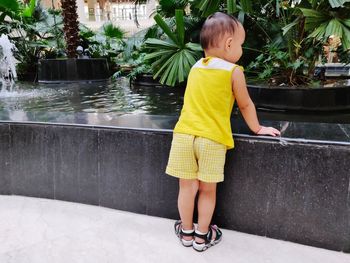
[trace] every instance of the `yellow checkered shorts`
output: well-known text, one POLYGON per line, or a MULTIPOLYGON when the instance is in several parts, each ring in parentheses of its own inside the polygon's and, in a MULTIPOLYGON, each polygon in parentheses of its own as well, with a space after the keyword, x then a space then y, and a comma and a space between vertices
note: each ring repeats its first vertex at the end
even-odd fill
POLYGON ((204 182, 214 183, 215 182, 222 182, 224 179, 224 166, 227 147, 224 145, 206 138, 186 134, 174 133, 167 167, 166 169, 166 173, 172 176, 183 179, 197 179, 204 182))

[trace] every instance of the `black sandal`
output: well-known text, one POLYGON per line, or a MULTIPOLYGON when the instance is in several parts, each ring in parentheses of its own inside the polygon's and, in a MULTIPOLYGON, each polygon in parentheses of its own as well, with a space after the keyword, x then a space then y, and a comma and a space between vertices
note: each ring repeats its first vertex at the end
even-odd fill
POLYGON ((179 239, 183 246, 188 247, 192 246, 194 233, 194 228, 191 230, 183 230, 182 226, 182 222, 183 221, 179 220, 175 222, 174 227, 175 233, 176 235, 179 239), (192 239, 190 240, 183 239, 184 236, 188 237, 192 237, 192 239))
POLYGON ((202 252, 208 249, 208 248, 217 244, 222 240, 222 233, 220 229, 215 225, 211 225, 209 226, 209 230, 208 232, 204 234, 196 230, 194 234, 194 237, 202 238, 204 241, 205 242, 199 243, 194 240, 193 243, 193 247, 196 251, 201 252, 202 252), (216 234, 215 238, 213 238, 213 234, 214 230, 216 234))

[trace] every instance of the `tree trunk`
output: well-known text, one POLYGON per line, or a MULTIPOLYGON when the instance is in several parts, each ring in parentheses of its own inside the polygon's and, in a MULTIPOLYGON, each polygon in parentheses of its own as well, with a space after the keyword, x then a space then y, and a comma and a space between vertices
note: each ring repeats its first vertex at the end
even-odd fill
POLYGON ((69 58, 75 58, 76 56, 76 49, 79 43, 79 27, 77 10, 76 1, 74 0, 62 0, 61 3, 64 26, 63 28, 66 42, 66 46, 67 54, 69 58))

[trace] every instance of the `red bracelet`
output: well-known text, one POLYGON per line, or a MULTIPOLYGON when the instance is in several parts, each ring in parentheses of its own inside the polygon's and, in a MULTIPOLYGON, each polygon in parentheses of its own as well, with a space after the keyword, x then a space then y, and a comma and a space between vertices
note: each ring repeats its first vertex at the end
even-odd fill
POLYGON ((263 126, 260 126, 259 130, 255 133, 257 134, 262 130, 263 126))

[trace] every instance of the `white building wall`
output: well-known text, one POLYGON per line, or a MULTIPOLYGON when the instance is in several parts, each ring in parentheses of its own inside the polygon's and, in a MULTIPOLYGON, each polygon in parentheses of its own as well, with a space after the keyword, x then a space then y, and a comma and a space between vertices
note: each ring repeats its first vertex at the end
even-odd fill
MULTIPOLYGON (((127 33, 127 35, 131 35, 137 32, 154 24, 154 21, 152 17, 150 17, 155 10, 158 3, 158 0, 151 0, 147 1, 147 4, 137 5, 137 14, 139 25, 141 26, 137 27, 134 21, 135 17, 134 11, 135 5, 132 0, 127 3, 114 3, 107 0, 103 10, 101 10, 100 6, 97 0, 89 0, 89 7, 87 1, 81 0, 77 0, 79 21, 92 29, 97 29, 102 26, 105 22, 110 21, 114 24, 119 26, 124 29, 127 33), (89 9, 94 15, 89 17, 89 9)), ((47 8, 51 8, 52 6, 51 0, 42 0, 43 6, 47 8)), ((60 0, 54 0, 55 9, 60 6, 60 0)))

